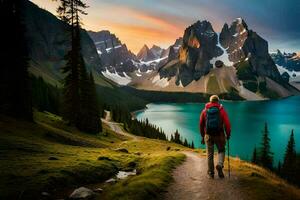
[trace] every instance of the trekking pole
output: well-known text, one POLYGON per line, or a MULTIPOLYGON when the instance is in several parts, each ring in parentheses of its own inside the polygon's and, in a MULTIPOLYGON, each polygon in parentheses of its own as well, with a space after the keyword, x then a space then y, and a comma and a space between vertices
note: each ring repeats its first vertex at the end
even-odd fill
POLYGON ((230 161, 229 154, 230 156, 229 149, 229 139, 227 140, 228 150, 228 173, 230 179, 230 161))

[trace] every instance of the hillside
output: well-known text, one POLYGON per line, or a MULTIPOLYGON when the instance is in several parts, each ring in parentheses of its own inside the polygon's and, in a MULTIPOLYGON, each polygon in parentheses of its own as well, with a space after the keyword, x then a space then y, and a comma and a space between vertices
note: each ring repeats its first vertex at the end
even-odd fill
POLYGON ((35 113, 35 123, 14 120, 0 115, 0 152, 1 156, 0 177, 0 199, 39 199, 43 197, 42 192, 46 192, 50 194, 51 198, 65 198, 71 193, 74 188, 89 185, 89 187, 96 188, 100 187, 104 189, 103 195, 108 199, 113 199, 120 198, 119 193, 122 192, 124 198, 126 197, 133 199, 143 199, 143 197, 153 197, 152 194, 161 191, 171 179, 170 170, 185 157, 179 152, 183 147, 169 142, 133 137, 129 137, 113 131, 107 123, 104 123, 104 131, 98 135, 90 135, 80 132, 74 128, 66 126, 59 117, 49 113, 35 113), (131 171, 135 168, 139 175, 125 180, 121 180, 114 184, 105 184, 105 181, 113 177, 120 171, 131 171), (124 152, 122 149, 127 149, 129 153, 124 152), (125 187, 119 187, 124 184, 128 185, 125 187), (163 167, 157 169, 158 164, 163 167), (171 148, 167 151, 167 147, 171 148))
MULTIPOLYGON (((165 191, 169 191, 167 187, 172 179, 172 174, 176 180, 176 175, 172 173, 172 169, 183 161, 185 156, 182 152, 192 151, 181 146, 168 142, 133 136, 123 131, 119 124, 111 123, 104 120, 104 131, 98 135, 90 135, 82 133, 74 128, 66 126, 59 116, 48 113, 35 112, 35 123, 14 120, 3 116, 0 117, 0 152, 2 160, 0 177, 0 199, 56 199, 68 197, 74 189, 82 186, 93 189, 102 188, 102 192, 96 195, 97 199, 154 199, 161 198, 165 191), (118 179, 116 183, 105 183, 105 181, 113 177, 120 171, 131 171, 136 169, 137 174, 124 179, 118 179), (124 149, 128 150, 127 154, 124 149)), ((249 197, 257 199, 283 199, 287 197, 294 199, 300 199, 300 191, 274 175, 268 171, 238 159, 232 159, 232 171, 238 179, 239 187, 234 189, 247 195, 249 191, 254 191, 249 197)), ((198 155, 204 164, 205 151, 198 155)), ((189 164, 189 160, 182 166, 189 164)))

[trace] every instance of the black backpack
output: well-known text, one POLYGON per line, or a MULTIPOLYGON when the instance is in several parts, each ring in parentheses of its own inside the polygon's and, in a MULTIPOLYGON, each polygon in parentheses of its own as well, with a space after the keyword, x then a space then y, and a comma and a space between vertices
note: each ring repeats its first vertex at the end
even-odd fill
POLYGON ((206 134, 211 135, 216 135, 220 134, 220 133, 222 129, 222 125, 220 113, 220 109, 217 107, 210 107, 210 108, 206 110, 206 134))

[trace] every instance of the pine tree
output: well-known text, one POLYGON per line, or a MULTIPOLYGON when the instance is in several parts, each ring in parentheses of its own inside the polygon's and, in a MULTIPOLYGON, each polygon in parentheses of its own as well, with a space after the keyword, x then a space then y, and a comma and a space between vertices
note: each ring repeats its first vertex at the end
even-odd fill
POLYGON ((292 129, 291 133, 290 138, 287 145, 283 163, 282 168, 282 176, 288 180, 289 181, 293 182, 295 181, 296 169, 296 154, 295 145, 294 132, 292 129))
POLYGON ((188 143, 186 138, 185 137, 183 144, 183 146, 188 147, 188 143))
MULTIPOLYGON (((88 14, 84 10, 88 6, 80 0, 60 0, 60 5, 57 10, 58 13, 61 19, 70 25, 69 29, 71 41, 71 48, 66 57, 66 65, 63 69, 63 73, 66 74, 64 81, 64 118, 66 119, 83 131, 93 133, 97 133, 102 130, 100 119, 100 111, 98 105, 95 85, 92 75, 88 75, 81 51, 80 30, 81 28, 80 14, 84 15, 88 14)), ((118 120, 120 120, 120 116, 117 114, 118 120)))
POLYGON ((23 13, 25 2, 24 0, 2 0, 0 3, 0 14, 2 19, 2 26, 6 29, 2 31, 0 48, 1 48, 0 58, 2 63, 1 65, 0 82, 0 113, 32 121, 32 114, 31 95, 28 72, 28 51, 25 36, 25 27, 22 21, 24 18, 23 13))
POLYGON ((264 129, 262 132, 262 139, 261 146, 259 154, 258 164, 262 165, 264 167, 269 168, 267 169, 272 169, 273 167, 273 153, 269 150, 271 149, 270 144, 269 132, 268 127, 266 122, 265 124, 264 129))
POLYGON ((177 129, 174 134, 174 142, 180 144, 182 143, 180 137, 180 135, 177 129))
POLYGON ((282 165, 280 161, 278 163, 277 170, 277 174, 281 176, 282 170, 282 165))
POLYGON ((194 149, 195 147, 194 146, 194 142, 192 140, 191 148, 194 149))
POLYGON ((257 156, 257 150, 255 146, 253 153, 251 161, 252 163, 257 164, 258 163, 257 156))
POLYGON ((68 30, 70 37, 70 49, 65 57, 66 63, 62 70, 65 75, 64 82, 64 99, 63 106, 64 110, 63 114, 65 119, 69 121, 70 123, 75 124, 80 121, 79 117, 80 111, 80 95, 79 80, 80 78, 79 69, 81 62, 82 56, 80 50, 80 30, 80 21, 79 14, 87 14, 82 10, 88 7, 80 0, 59 0, 60 4, 57 10, 59 17, 65 22, 69 25, 68 30))

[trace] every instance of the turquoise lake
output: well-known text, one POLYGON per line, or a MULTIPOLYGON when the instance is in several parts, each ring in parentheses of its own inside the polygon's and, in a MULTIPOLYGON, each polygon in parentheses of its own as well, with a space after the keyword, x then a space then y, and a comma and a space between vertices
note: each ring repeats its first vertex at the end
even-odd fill
MULTIPOLYGON (((264 123, 267 122, 269 128, 271 141, 271 149, 274 154, 274 165, 277 165, 278 161, 283 159, 287 143, 292 129, 294 129, 297 153, 300 153, 300 96, 297 96, 279 100, 238 102, 222 101, 222 103, 229 116, 232 127, 232 136, 230 142, 230 154, 250 161, 254 147, 259 147, 260 145, 264 123)), ((137 112, 136 115, 139 120, 148 118, 149 122, 158 126, 164 130, 168 137, 178 129, 182 137, 187 139, 189 142, 194 141, 196 147, 206 147, 200 144, 200 135, 198 126, 199 120, 199 115, 205 104, 203 103, 187 103, 183 104, 171 103, 162 103, 160 104, 149 104, 145 110, 137 112)))

